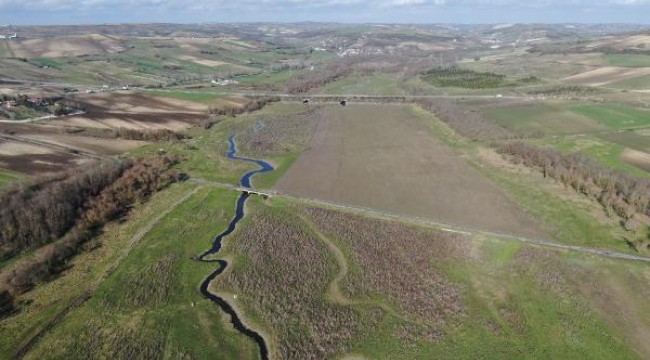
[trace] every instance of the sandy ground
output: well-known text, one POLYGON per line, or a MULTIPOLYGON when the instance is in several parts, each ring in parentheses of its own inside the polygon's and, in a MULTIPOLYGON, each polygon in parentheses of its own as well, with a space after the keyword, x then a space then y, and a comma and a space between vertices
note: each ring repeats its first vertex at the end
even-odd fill
POLYGON ((206 116, 197 114, 171 113, 130 114, 126 113, 102 113, 98 114, 92 113, 89 114, 67 117, 48 121, 48 124, 59 126, 76 127, 82 127, 106 129, 128 128, 133 129, 167 129, 177 131, 184 130, 197 123, 206 116))
POLYGON ((162 113, 169 112, 176 113, 180 112, 189 113, 198 113, 205 114, 208 109, 208 105, 194 102, 171 98, 159 97, 141 93, 129 92, 107 92, 80 97, 79 101, 88 106, 95 109, 100 109, 109 112, 149 113, 162 113))
POLYGON ((59 126, 68 126, 98 128, 108 129, 115 128, 148 129, 167 129, 177 131, 183 130, 199 123, 207 117, 208 105, 170 98, 158 97, 147 94, 130 92, 111 92, 84 96, 79 98, 79 102, 88 110, 85 114, 61 118, 49 121, 48 124, 59 126))
POLYGON ((47 147, 31 144, 14 141, 4 141, 0 140, 0 155, 9 156, 14 156, 32 154, 50 154, 54 152, 47 147))
POLYGON ((434 136, 423 121, 412 116, 405 107, 386 105, 352 105, 345 108, 331 107, 318 125, 309 147, 275 186, 278 190, 297 195, 419 216, 454 224, 485 230, 513 233, 528 236, 540 236, 542 232, 536 223, 504 195, 502 191, 455 154, 448 146, 434 136))
POLYGON ((650 172, 650 154, 645 152, 640 151, 628 148, 627 148, 621 153, 620 157, 624 162, 650 172))
POLYGON ((116 155, 147 144, 145 141, 141 141, 118 139, 104 139, 72 135, 39 135, 32 134, 23 137, 70 148, 73 148, 92 153, 104 155, 116 155))
POLYGON ((200 65, 203 65, 212 67, 216 67, 218 66, 228 64, 225 62, 213 60, 203 59, 188 55, 183 56, 179 57, 180 59, 190 61, 200 65))
POLYGON ((619 81, 647 75, 650 75, 650 68, 636 68, 614 67, 603 67, 598 69, 585 72, 562 79, 565 82, 573 84, 592 86, 600 86, 619 81))

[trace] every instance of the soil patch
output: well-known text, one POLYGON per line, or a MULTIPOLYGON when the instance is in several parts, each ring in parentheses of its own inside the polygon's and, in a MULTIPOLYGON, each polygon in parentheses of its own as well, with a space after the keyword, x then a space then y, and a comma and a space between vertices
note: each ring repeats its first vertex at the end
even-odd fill
POLYGON ((276 186, 278 190, 301 196, 352 204, 429 218, 453 224, 493 231, 513 233, 528 236, 540 236, 542 232, 536 222, 531 219, 495 185, 484 177, 434 135, 423 121, 412 116, 405 107, 388 105, 352 105, 347 107, 328 107, 320 119, 309 147, 288 171, 276 186))
POLYGON ((642 169, 646 171, 650 172, 650 154, 645 152, 635 150, 627 148, 621 153, 620 158, 626 163, 642 169))

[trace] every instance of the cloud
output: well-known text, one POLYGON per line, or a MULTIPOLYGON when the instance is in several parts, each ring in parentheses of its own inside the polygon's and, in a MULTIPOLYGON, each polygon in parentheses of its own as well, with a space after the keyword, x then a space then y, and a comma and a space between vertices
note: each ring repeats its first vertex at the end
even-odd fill
POLYGON ((25 24, 54 23, 149 22, 180 22, 227 21, 232 22, 281 21, 389 22, 468 22, 472 23, 507 22, 627 22, 648 23, 649 19, 644 14, 650 13, 650 0, 0 0, 0 23, 21 23, 25 24), (585 18, 584 13, 588 7, 594 15, 585 18))
POLYGON ((266 8, 272 7, 289 8, 305 8, 339 6, 350 6, 361 5, 372 8, 391 7, 435 6, 474 5, 501 6, 564 6, 568 5, 583 6, 629 6, 650 4, 650 0, 605 0, 596 2, 592 0, 458 0, 241 0, 237 1, 229 0, 206 0, 202 1, 182 0, 0 0, 0 8, 48 9, 52 10, 68 8, 92 8, 113 6, 128 7, 148 7, 153 6, 174 8, 199 4, 209 7, 220 8, 218 7, 254 6, 266 8))

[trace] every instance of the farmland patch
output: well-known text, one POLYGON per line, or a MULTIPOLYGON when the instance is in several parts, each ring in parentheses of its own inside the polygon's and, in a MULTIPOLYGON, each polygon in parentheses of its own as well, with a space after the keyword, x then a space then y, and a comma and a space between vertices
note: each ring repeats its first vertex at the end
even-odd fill
POLYGON ((617 67, 603 67, 597 69, 588 71, 578 74, 563 78, 562 80, 567 83, 579 85, 596 86, 600 86, 623 80, 632 79, 638 77, 645 76, 650 74, 650 68, 639 68, 617 67))
POLYGON ((406 107, 396 106, 351 105, 345 108, 329 107, 317 125, 315 134, 308 148, 278 183, 277 189, 293 194, 421 216, 460 225, 499 231, 540 235, 539 227, 529 218, 494 185, 483 177, 441 141, 434 136, 424 121, 413 116, 406 107))

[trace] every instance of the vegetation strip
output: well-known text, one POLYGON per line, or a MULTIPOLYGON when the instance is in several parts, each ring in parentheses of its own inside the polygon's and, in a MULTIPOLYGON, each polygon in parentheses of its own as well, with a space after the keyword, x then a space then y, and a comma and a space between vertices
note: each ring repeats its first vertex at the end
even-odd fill
MULTIPOLYGON (((244 206, 251 194, 243 190, 236 203, 236 211, 235 215, 229 224, 226 230, 219 234, 213 239, 211 248, 198 257, 198 261, 207 262, 215 262, 219 264, 218 268, 208 276, 205 279, 200 285, 200 292, 207 298, 215 303, 226 313, 230 316, 233 326, 240 332, 253 340, 258 344, 260 351, 260 357, 264 360, 269 359, 268 348, 264 339, 259 333, 247 327, 238 315, 232 306, 222 298, 210 292, 209 287, 210 283, 218 276, 225 271, 228 264, 225 260, 216 260, 206 259, 207 256, 214 255, 221 250, 223 238, 229 235, 235 230, 237 223, 243 219, 244 215, 244 206)), ((254 175, 262 173, 269 172, 274 170, 273 166, 263 161, 238 156, 234 135, 229 137, 229 150, 226 156, 230 159, 254 163, 258 165, 260 169, 250 171, 244 174, 240 180, 240 185, 245 188, 252 188, 251 180, 254 175)))

